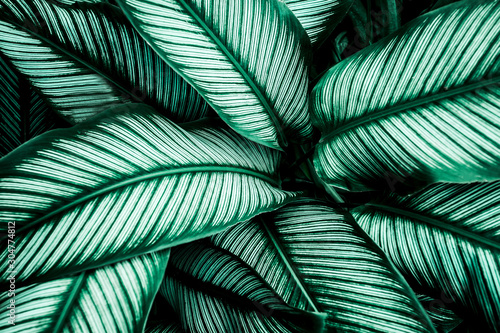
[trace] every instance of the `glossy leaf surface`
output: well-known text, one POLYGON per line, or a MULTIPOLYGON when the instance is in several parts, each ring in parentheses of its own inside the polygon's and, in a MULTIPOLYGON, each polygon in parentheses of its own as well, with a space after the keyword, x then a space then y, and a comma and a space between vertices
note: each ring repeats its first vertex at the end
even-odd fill
POLYGON ((414 294, 402 277, 381 251, 357 225, 342 212, 329 207, 322 202, 310 200, 303 200, 288 205, 274 212, 256 218, 250 222, 240 224, 212 237, 212 242, 239 257, 256 270, 287 303, 295 307, 328 313, 327 328, 333 332, 432 332, 433 328, 427 315, 414 294))
POLYGON ((158 53, 164 59, 202 94, 227 124, 240 134, 254 141, 273 148, 285 147, 288 140, 301 141, 311 136, 312 130, 308 110, 308 75, 307 71, 309 42, 302 27, 286 6, 278 1, 258 0, 254 1, 238 0, 231 1, 213 0, 194 1, 190 0, 120 0, 118 2, 136 28, 158 53))
POLYGON ((33 284, 16 290, 15 295, 9 297, 9 293, 2 293, 0 304, 3 310, 14 300, 14 311, 16 315, 15 325, 9 324, 8 319, 9 311, 2 310, 2 317, 0 323, 0 330, 11 333, 44 332, 56 333, 63 332, 143 332, 147 316, 154 298, 159 288, 168 262, 169 249, 157 252, 143 255, 94 270, 88 271, 69 277, 60 278, 47 282, 33 284))
POLYGON ((481 322, 489 324, 491 328, 497 328, 500 317, 500 182, 461 185, 455 184, 440 184, 434 185, 410 197, 393 196, 356 209, 354 215, 361 226, 380 246, 403 272, 422 286, 435 291, 443 291, 445 296, 462 307, 464 313, 476 315, 475 325, 480 326, 481 322))
POLYGON ((142 39, 132 27, 118 8, 105 4, 79 4, 80 6, 58 6, 44 0, 0 0, 0 5, 5 6, 0 12, 0 50, 30 82, 50 104, 52 108, 60 113, 73 123, 78 123, 112 106, 135 101, 144 102, 168 117, 179 122, 194 120, 206 115, 209 108, 199 94, 193 89, 162 60, 142 39))
MULTIPOLYGON (((220 231, 237 222, 244 221, 257 214, 271 210, 287 202, 295 194, 277 189, 277 175, 275 169, 279 161, 278 152, 246 140, 231 131, 193 125, 187 132, 144 105, 132 104, 111 110, 92 120, 69 129, 52 131, 33 140, 0 161, 0 217, 2 230, 7 230, 7 221, 16 221, 18 282, 56 276, 103 265, 204 237, 220 231)), ((7 261, 2 264, 2 277, 6 277, 7 261)))
POLYGON ((331 185, 350 190, 387 189, 393 180, 417 187, 437 181, 462 183, 500 179, 500 167, 497 162, 500 157, 500 1, 476 1, 459 3, 445 7, 418 18, 389 38, 376 43, 335 66, 323 77, 313 91, 313 116, 315 123, 324 133, 316 151, 315 166, 320 176, 331 185))
POLYGON ((285 304, 273 290, 256 272, 237 257, 225 251, 204 242, 198 242, 185 245, 172 249, 172 257, 159 292, 168 300, 180 318, 184 328, 190 332, 208 333, 229 332, 275 332, 306 333, 323 332, 324 326, 324 314, 308 312, 293 308, 285 304))

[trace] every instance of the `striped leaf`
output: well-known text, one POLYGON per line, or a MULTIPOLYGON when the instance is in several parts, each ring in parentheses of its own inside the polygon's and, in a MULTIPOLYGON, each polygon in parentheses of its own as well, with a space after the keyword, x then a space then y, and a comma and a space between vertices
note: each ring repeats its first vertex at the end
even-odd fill
POLYGON ((23 143, 34 137, 55 127, 63 127, 66 125, 46 104, 32 88, 27 81, 16 73, 0 54, 0 57, 0 99, 0 158, 23 143))
POLYGON ((239 0, 230 1, 214 0, 119 0, 118 2, 135 27, 165 61, 197 89, 213 107, 227 124, 240 134, 254 141, 273 148, 286 147, 287 140, 302 141, 312 135, 312 129, 308 112, 308 80, 307 67, 309 55, 309 44, 307 36, 297 20, 284 4, 278 1, 258 0, 253 1, 239 0))
POLYGON ((275 332, 304 333, 323 332, 325 315, 318 313, 313 313, 293 308, 285 304, 272 288, 250 267, 237 257, 225 251, 204 242, 196 242, 172 249, 172 256, 162 284, 160 288, 160 292, 172 306, 181 320, 183 328, 193 333, 248 332, 275 332))
POLYGON ((173 120, 181 122, 198 119, 206 114, 209 108, 200 95, 167 65, 154 52, 133 29, 121 11, 116 7, 104 4, 83 4, 79 7, 57 6, 48 1, 40 0, 0 0, 0 5, 5 6, 0 12, 0 50, 30 82, 50 104, 52 108, 60 113, 73 123, 78 123, 112 106, 135 101, 140 101, 146 103, 173 120))
POLYGON ((284 0, 287 6, 297 18, 306 31, 310 39, 313 46, 319 46, 329 35, 336 26, 345 16, 353 3, 353 0, 284 0))
POLYGON ((0 304, 2 308, 2 317, 0 323, 0 330, 4 332, 17 333, 23 333, 48 332, 52 333, 67 332, 142 332, 153 300, 158 290, 166 268, 170 250, 164 250, 159 252, 147 254, 111 265, 79 274, 42 283, 38 283, 16 289, 15 295, 2 292, 0 299, 0 304), (16 319, 13 326, 8 319, 10 310, 6 310, 9 306, 13 307, 16 319))
POLYGON ((416 187, 435 182, 468 182, 500 179, 500 68, 500 1, 462 1, 417 18, 391 37, 369 47, 335 66, 322 78, 313 91, 313 120, 324 134, 316 149, 315 166, 320 176, 331 185, 345 189, 360 190, 390 188, 394 181, 416 187))
POLYGON ((212 243, 234 254, 256 270, 287 303, 294 307, 329 313, 327 323, 329 331, 350 332, 434 332, 432 324, 412 291, 399 273, 383 253, 355 223, 351 217, 318 201, 302 200, 250 222, 240 224, 212 237, 212 243))
POLYGON ((363 229, 380 245, 401 271, 422 288, 441 294, 461 307, 461 312, 468 316, 475 315, 474 325, 478 327, 485 322, 498 331, 500 320, 500 182, 472 184, 437 184, 409 197, 401 197, 394 195, 384 200, 380 200, 356 209, 354 215, 363 229))
MULTIPOLYGON (((246 220, 257 214, 275 209, 292 198, 295 194, 277 189, 278 181, 275 169, 279 161, 279 152, 253 143, 228 130, 192 125, 187 132, 142 104, 129 104, 105 112, 89 121, 64 130, 55 130, 40 136, 19 148, 0 161, 0 212, 1 230, 7 230, 7 222, 15 222, 18 282, 39 280, 80 271, 129 258, 141 254, 169 247, 216 233, 235 223, 246 220)), ((7 260, 0 264, 3 282, 7 274, 7 260)), ((5 248, 2 252, 7 259, 7 253, 5 248)))

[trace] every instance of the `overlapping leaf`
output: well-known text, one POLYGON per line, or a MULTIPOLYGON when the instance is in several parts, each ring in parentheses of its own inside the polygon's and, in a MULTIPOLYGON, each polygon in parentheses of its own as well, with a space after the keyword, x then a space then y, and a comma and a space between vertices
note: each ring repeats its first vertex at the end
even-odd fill
POLYGON ((339 22, 344 18, 353 2, 353 0, 285 0, 287 7, 292 11, 306 31, 313 45, 319 45, 332 31, 339 22))
POLYGON ((288 140, 301 141, 311 136, 312 128, 309 117, 307 83, 308 43, 307 36, 297 20, 284 4, 277 1, 258 0, 254 1, 238 0, 231 1, 213 0, 194 1, 190 0, 120 0, 118 2, 136 28, 158 53, 163 58, 181 75, 197 89, 214 108, 225 122, 240 134, 257 142, 273 148, 285 147, 288 140))
POLYGON ((272 213, 258 217, 250 222, 240 224, 212 237, 212 243, 231 252, 256 270, 287 303, 295 307, 328 313, 327 325, 330 331, 349 332, 432 332, 433 328, 427 315, 414 294, 401 276, 381 251, 358 226, 343 213, 316 201, 306 200, 290 204, 272 213))
POLYGON ((385 200, 361 207, 353 213, 362 227, 381 247, 401 270, 420 285, 429 289, 443 291, 445 296, 462 307, 462 312, 476 315, 475 325, 479 327, 481 322, 486 323, 498 331, 500 319, 500 182, 471 184, 436 184, 410 197, 393 196, 385 200))
POLYGON ((209 107, 199 94, 157 56, 135 31, 118 8, 105 4, 82 4, 78 7, 57 6, 48 1, 38 0, 1 0, 0 23, 0 50, 31 83, 51 105, 71 122, 78 123, 112 106, 132 101, 141 101, 153 107, 175 121, 187 121, 197 119, 206 114, 209 107))
MULTIPOLYGON (((19 282, 68 274, 201 238, 220 231, 231 225, 280 206, 292 198, 295 194, 277 189, 277 175, 275 169, 279 161, 278 152, 246 140, 231 131, 192 125, 187 132, 142 104, 130 104, 109 111, 92 120, 65 130, 55 130, 40 136, 10 154, 0 162, 0 217, 2 230, 6 230, 8 221, 15 221, 18 241, 16 251, 19 282)), ((5 260, 1 265, 2 277, 5 281, 7 268, 5 260)))
POLYGON ((3 292, 0 301, 2 317, 0 323, 0 331, 13 333, 42 332, 52 333, 69 332, 142 332, 153 300, 159 288, 166 268, 170 250, 164 250, 155 253, 147 254, 91 271, 87 271, 71 277, 62 278, 17 289, 14 296, 3 292), (14 309, 15 319, 13 326, 8 320, 10 310, 6 309, 10 305, 14 309))
POLYGON ((500 179, 500 78, 500 1, 475 1, 457 3, 432 12, 413 21, 393 36, 371 46, 333 67, 321 80, 313 91, 313 119, 324 134, 316 150, 315 165, 321 177, 331 185, 346 189, 359 190, 387 188, 394 181, 421 186, 433 182, 468 182, 500 179))
POLYGON ((186 244, 172 250, 172 257, 159 292, 168 300, 180 318, 184 328, 190 332, 208 333, 231 332, 276 332, 305 333, 322 332, 324 328, 324 314, 309 312, 293 308, 285 304, 274 291, 255 271, 236 256, 204 242, 186 244))
POLYGON ((0 58, 0 100, 0 158, 28 140, 46 131, 59 126, 65 126, 64 121, 60 120, 54 112, 50 110, 46 104, 33 89, 29 86, 28 82, 13 71, 11 67, 1 55, 0 58))
POLYGON ((452 301, 446 297, 447 298, 441 299, 436 299, 426 295, 422 294, 417 294, 418 298, 424 308, 427 312, 438 332, 442 332, 446 333, 451 331, 457 327, 463 320, 449 308, 447 307, 447 303, 451 303, 452 301))

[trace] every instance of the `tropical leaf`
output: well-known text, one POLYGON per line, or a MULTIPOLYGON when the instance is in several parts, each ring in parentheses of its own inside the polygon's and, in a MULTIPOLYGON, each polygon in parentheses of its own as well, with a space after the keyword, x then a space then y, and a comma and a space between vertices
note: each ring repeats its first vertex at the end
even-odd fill
POLYGON ((62 278, 42 283, 38 283, 16 289, 15 294, 3 293, 0 299, 1 309, 7 309, 12 304, 16 318, 13 326, 9 321, 9 310, 4 310, 0 324, 0 330, 13 333, 42 332, 58 333, 67 332, 142 332, 153 300, 159 288, 168 262, 169 250, 164 250, 154 253, 147 254, 94 270, 86 271, 74 276, 62 278))
MULTIPOLYGON (((277 189, 278 181, 275 169, 279 161, 279 153, 244 139, 231 131, 192 125, 187 132, 143 104, 129 104, 103 113, 89 121, 64 130, 54 130, 30 141, 0 161, 0 218, 2 231, 7 229, 7 222, 15 222, 16 233, 17 281, 34 281, 85 270, 208 236, 236 223, 283 205, 296 194, 277 189)), ((7 274, 7 261, 1 264, 3 282, 7 274)), ((7 257, 6 248, 2 253, 7 257)))
POLYGON ((46 131, 56 127, 63 127, 66 125, 64 121, 60 120, 55 113, 51 111, 34 90, 30 87, 29 83, 17 74, 0 54, 0 92, 0 115, 1 119, 0 126, 0 158, 28 140, 46 131))
POLYGON ((203 242, 198 242, 184 245, 180 247, 172 249, 172 256, 162 284, 159 291, 170 303, 180 318, 184 329, 190 332, 210 333, 229 332, 278 332, 303 333, 323 332, 325 315, 320 313, 313 313, 293 308, 287 305, 278 297, 273 289, 250 267, 234 255, 203 242))
POLYGON ((423 294, 418 294, 417 296, 422 305, 427 312, 438 332, 446 333, 451 331, 459 325, 463 320, 454 313, 451 309, 446 306, 446 304, 452 301, 445 297, 444 299, 436 299, 423 294))
POLYGON ((299 308, 328 313, 327 325, 330 331, 349 332, 428 332, 434 331, 430 320, 406 282, 383 253, 356 224, 353 219, 340 210, 333 209, 318 201, 304 200, 288 205, 272 213, 257 217, 253 221, 239 224, 219 234, 212 236, 212 243, 234 254, 256 270, 289 305, 299 308))
POLYGON ((60 113, 73 123, 78 123, 112 106, 133 101, 140 101, 146 103, 173 120, 181 122, 198 119, 206 114, 209 108, 200 95, 156 55, 130 25, 119 8, 104 4, 100 5, 84 4, 70 7, 58 6, 44 0, 0 0, 0 5, 4 6, 0 13, 0 50, 30 82, 50 104, 52 108, 60 113))
POLYGON ((474 325, 479 326, 482 321, 498 331, 500 320, 500 182, 472 184, 436 184, 410 197, 401 197, 394 195, 384 200, 375 201, 371 204, 359 207, 353 213, 361 227, 380 245, 402 272, 424 288, 440 292, 462 308, 462 312, 468 315, 475 314, 476 318, 474 325))
POLYGON ((273 148, 286 147, 288 139, 298 141, 311 137, 312 131, 308 110, 308 79, 307 70, 309 42, 307 36, 297 20, 284 4, 278 1, 258 0, 250 2, 243 0, 226 1, 218 0, 118 0, 119 4, 135 27, 165 61, 197 89, 213 107, 227 124, 240 134, 254 141, 273 148))
POLYGON ((313 0, 285 0, 287 7, 292 11, 306 31, 311 41, 312 45, 317 46, 330 34, 335 27, 345 16, 353 3, 353 0, 323 0, 319 1, 313 0))
POLYGON ((396 182, 417 186, 441 181, 462 183, 500 179, 500 166, 497 162, 500 156, 500 1, 462 2, 439 9, 418 18, 391 37, 371 46, 333 67, 321 80, 313 91, 313 116, 315 124, 322 130, 323 136, 316 149, 315 166, 320 176, 332 186, 353 190, 377 189, 391 187, 396 182))

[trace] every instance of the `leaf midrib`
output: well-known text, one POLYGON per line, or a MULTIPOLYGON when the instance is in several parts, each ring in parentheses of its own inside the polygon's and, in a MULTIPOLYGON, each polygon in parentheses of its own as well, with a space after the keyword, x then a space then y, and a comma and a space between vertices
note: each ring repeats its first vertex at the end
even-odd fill
POLYGON ((357 127, 362 126, 380 119, 385 118, 409 109, 414 109, 421 106, 458 95, 470 92, 491 85, 495 85, 500 83, 500 76, 498 76, 487 80, 483 80, 466 85, 459 86, 448 90, 429 95, 419 99, 409 101, 394 105, 384 110, 375 112, 370 114, 367 114, 343 124, 326 135, 319 141, 319 144, 327 141, 334 137, 338 136, 343 133, 357 127))
POLYGON ((500 243, 494 241, 483 236, 479 235, 467 230, 431 217, 426 216, 419 213, 408 210, 401 209, 390 206, 369 203, 364 206, 379 208, 378 209, 412 218, 424 223, 450 232, 454 234, 459 235, 473 241, 474 242, 491 247, 497 250, 500 250, 500 243))
POLYGON ((315 312, 320 312, 320 307, 314 299, 311 293, 303 280, 300 276, 293 262, 289 257, 279 239, 269 227, 261 216, 259 219, 260 224, 271 241, 290 274, 297 285, 313 310, 315 312))
POLYGON ((49 213, 26 225, 18 229, 18 233, 22 233, 33 228, 35 226, 50 218, 89 200, 117 189, 125 186, 155 178, 170 176, 180 174, 206 172, 228 172, 244 174, 258 178, 267 182, 276 187, 280 187, 278 181, 268 176, 258 172, 244 168, 229 166, 212 166, 186 166, 174 169, 167 169, 149 173, 126 179, 83 196, 49 213))
POLYGON ((61 332, 65 326, 67 320, 70 316, 73 309, 72 307, 76 302, 87 280, 87 272, 82 272, 76 279, 73 283, 71 292, 65 300, 65 304, 63 308, 60 312, 56 312, 56 316, 59 318, 55 324, 52 332, 57 333, 61 332))
MULTIPOLYGON (((181 5, 193 18, 198 24, 210 37, 241 75, 245 81, 250 87, 266 110, 277 132, 278 143, 281 148, 286 147, 288 144, 286 137, 283 131, 283 126, 276 112, 267 98, 240 64, 222 41, 217 36, 207 24, 201 19, 196 10, 195 10, 184 0, 177 0, 181 5)), ((140 28, 134 15, 129 12, 132 12, 124 7, 130 7, 130 5, 125 3, 127 0, 122 0, 117 2, 127 17, 141 34, 142 36, 166 63, 169 65, 201 94, 206 95, 195 86, 191 79, 179 72, 175 65, 161 53, 156 45, 149 35, 145 34, 143 29, 140 28)), ((206 101, 211 105, 213 103, 206 101)))
POLYGON ((284 147, 288 146, 287 141, 282 129, 282 125, 273 107, 271 107, 270 103, 244 69, 218 37, 207 24, 203 21, 195 10, 184 0, 178 0, 182 5, 191 15, 196 21, 209 35, 216 44, 228 58, 252 89, 261 103, 265 108, 273 123, 278 135, 278 142, 279 146, 284 147))

